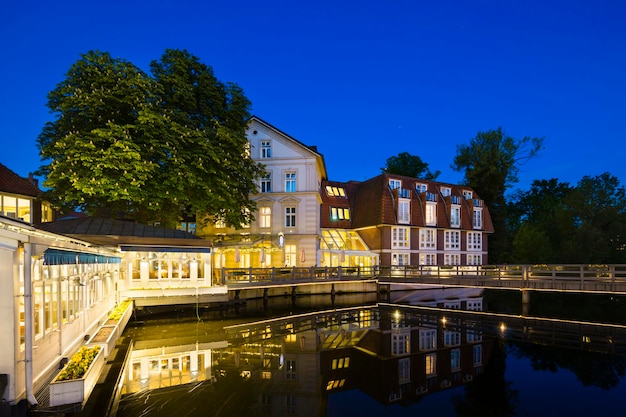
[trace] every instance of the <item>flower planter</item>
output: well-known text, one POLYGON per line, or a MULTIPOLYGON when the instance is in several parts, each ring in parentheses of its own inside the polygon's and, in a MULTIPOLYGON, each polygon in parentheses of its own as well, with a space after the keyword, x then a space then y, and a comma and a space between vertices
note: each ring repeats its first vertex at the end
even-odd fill
POLYGON ((57 380, 59 375, 51 382, 49 387, 50 391, 50 406, 56 406, 80 403, 85 404, 99 378, 105 363, 104 358, 104 350, 101 348, 82 378, 61 381, 57 380))
POLYGON ((118 340, 121 333, 118 326, 109 325, 105 325, 100 328, 97 333, 92 336, 88 341, 86 345, 89 347, 101 346, 104 353, 104 359, 108 358, 109 354, 115 346, 118 340))
POLYGON ((114 314, 114 317, 110 316, 104 324, 104 326, 116 326, 117 338, 121 337, 122 334, 133 313, 133 303, 131 300, 127 305, 124 311, 120 315, 117 313, 114 314))

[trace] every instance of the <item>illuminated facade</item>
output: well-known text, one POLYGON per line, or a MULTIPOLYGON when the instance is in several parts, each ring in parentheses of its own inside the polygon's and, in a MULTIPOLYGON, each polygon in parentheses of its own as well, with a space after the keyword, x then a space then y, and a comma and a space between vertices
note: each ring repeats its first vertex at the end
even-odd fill
POLYGON ((320 191, 321 182, 326 179, 326 169, 323 157, 314 147, 307 146, 258 118, 252 117, 247 132, 251 156, 255 161, 264 165, 267 173, 264 177, 259 179, 259 193, 250 197, 256 202, 258 211, 254 213, 255 221, 239 229, 229 228, 222 224, 216 223, 197 231, 198 235, 214 241, 214 268, 234 268, 305 267, 320 265, 319 253, 320 231, 319 207, 321 202, 320 191))
POLYGON ((32 224, 52 221, 53 215, 50 204, 37 198, 41 192, 37 184, 37 180, 31 177, 27 179, 19 176, 4 165, 0 163, 0 215, 32 224))
MULTIPOLYGON (((33 404, 37 403, 33 393, 47 384, 57 371, 62 360, 70 356, 94 334, 114 308, 127 298, 133 298, 135 307, 146 308, 162 305, 165 296, 169 305, 227 301, 227 287, 213 285, 212 278, 210 243, 184 232, 107 219, 81 218, 44 223, 37 227, 0 215, 0 308, 3 312, 3 318, 0 322, 0 337, 7 342, 0 344, 0 386, 4 401, 13 404, 24 399, 33 404)), ((196 366, 192 359, 191 370, 196 366)))
POLYGON ((388 174, 383 174, 360 183, 324 183, 324 190, 344 189, 349 198, 345 198, 342 207, 340 198, 328 196, 322 209, 322 227, 329 227, 334 224, 356 231, 366 246, 379 257, 380 265, 408 266, 413 265, 482 265, 488 262, 487 239, 493 228, 488 208, 471 188, 415 178, 388 174))

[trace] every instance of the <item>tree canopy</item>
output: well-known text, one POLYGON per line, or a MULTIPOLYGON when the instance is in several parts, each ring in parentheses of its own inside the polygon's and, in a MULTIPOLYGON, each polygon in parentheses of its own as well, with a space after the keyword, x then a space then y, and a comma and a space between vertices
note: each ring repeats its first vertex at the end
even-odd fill
POLYGON ((464 171, 464 183, 473 188, 484 201, 490 212, 495 231, 489 242, 490 259, 496 261, 502 261, 508 247, 506 227, 506 204, 505 191, 518 181, 519 166, 539 153, 543 146, 543 138, 537 138, 525 137, 521 139, 516 139, 505 134, 502 128, 478 133, 468 144, 459 145, 451 167, 457 171, 464 171))
POLYGON ((529 191, 517 193, 510 203, 511 222, 518 226, 511 226, 513 239, 512 252, 514 262, 577 263, 626 263, 626 195, 624 187, 620 185, 617 178, 607 172, 595 177, 584 176, 574 188, 565 183, 559 183, 554 179, 547 181, 535 181, 529 191))
POLYGON ((385 167, 381 168, 382 173, 401 175, 410 177, 421 178, 428 180, 434 180, 440 175, 440 171, 431 172, 428 163, 423 162, 419 156, 409 154, 408 152, 402 152, 395 156, 389 157, 386 161, 385 167))
POLYGON ((156 222, 172 226, 185 215, 198 213, 223 220, 229 225, 248 224, 255 205, 248 197, 256 191, 256 181, 264 169, 250 158, 245 135, 250 103, 238 85, 218 81, 211 68, 186 51, 166 50, 160 60, 151 62, 152 77, 126 60, 111 57, 107 52, 89 51, 71 66, 65 78, 48 96, 48 106, 56 119, 46 123, 38 139, 38 146, 43 163, 38 173, 45 177, 46 199, 66 210, 81 210, 91 214, 129 218, 143 223, 156 222))

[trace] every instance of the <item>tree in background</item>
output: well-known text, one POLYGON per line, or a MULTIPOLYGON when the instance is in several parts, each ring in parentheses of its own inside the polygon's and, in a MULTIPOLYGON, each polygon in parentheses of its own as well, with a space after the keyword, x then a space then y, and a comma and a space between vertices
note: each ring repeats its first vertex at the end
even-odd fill
POLYGON ((508 214, 507 228, 512 242, 511 261, 517 263, 555 263, 559 259, 562 243, 569 239, 573 232, 572 225, 566 210, 566 199, 573 189, 568 183, 562 183, 555 179, 549 180, 534 180, 529 191, 519 191, 513 196, 508 204, 508 214))
POLYGON ((509 204, 509 227, 512 237, 512 261, 518 263, 626 263, 626 197, 624 187, 620 185, 618 179, 608 173, 593 177, 584 176, 574 188, 565 183, 560 183, 555 179, 550 180, 534 181, 529 191, 517 193, 509 204))
POLYGON ((607 172, 595 177, 585 176, 579 181, 573 192, 568 195, 566 204, 571 213, 570 218, 576 230, 567 252, 562 255, 561 262, 576 263, 626 263, 626 191, 617 178, 607 172))
POLYGON ((187 213, 202 213, 225 220, 230 226, 249 222, 254 203, 248 197, 257 189, 253 180, 261 174, 262 167, 254 163, 247 154, 245 131, 250 103, 237 86, 230 84, 226 86, 215 79, 211 70, 185 51, 167 50, 160 62, 153 62, 154 79, 128 61, 112 58, 108 53, 89 51, 70 67, 66 77, 48 96, 48 107, 56 116, 56 120, 46 123, 38 139, 38 145, 43 164, 38 173, 45 176, 46 198, 65 210, 82 210, 89 214, 132 219, 143 223, 156 222, 172 227, 187 213))
POLYGON ((452 168, 458 172, 464 170, 464 183, 474 189, 479 196, 483 199, 490 212, 495 231, 489 240, 489 246, 490 262, 494 263, 507 261, 507 251, 509 247, 506 228, 507 207, 505 197, 505 193, 518 179, 519 166, 537 155, 543 147, 543 138, 537 138, 525 137, 521 139, 516 139, 506 135, 500 127, 499 129, 480 132, 466 144, 457 146, 457 152, 453 161, 452 168))
POLYGON ((389 157, 386 161, 386 165, 380 170, 385 173, 400 175, 411 177, 420 178, 428 180, 434 180, 440 175, 440 171, 431 172, 429 169, 428 163, 423 162, 419 156, 409 154, 408 152, 402 152, 395 156, 389 157))

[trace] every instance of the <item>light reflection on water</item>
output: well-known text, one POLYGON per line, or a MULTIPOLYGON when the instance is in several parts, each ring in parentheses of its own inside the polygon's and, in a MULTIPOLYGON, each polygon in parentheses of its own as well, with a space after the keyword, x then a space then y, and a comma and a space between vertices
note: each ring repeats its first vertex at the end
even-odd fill
POLYGON ((350 307, 339 298, 329 306, 326 299, 299 300, 305 311, 291 304, 283 311, 280 306, 250 305, 237 311, 203 313, 201 322, 191 315, 186 319, 149 321, 125 332, 135 340, 130 364, 125 373, 123 397, 117 416, 165 415, 196 416, 344 416, 423 415, 452 416, 497 416, 588 415, 601 409, 606 412, 621 410, 626 391, 624 377, 626 366, 626 330, 620 325, 596 325, 577 321, 532 319, 515 314, 485 314, 483 294, 479 292, 446 290, 404 294, 392 304, 374 303, 350 307), (395 305, 398 300, 413 307, 395 305))

